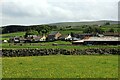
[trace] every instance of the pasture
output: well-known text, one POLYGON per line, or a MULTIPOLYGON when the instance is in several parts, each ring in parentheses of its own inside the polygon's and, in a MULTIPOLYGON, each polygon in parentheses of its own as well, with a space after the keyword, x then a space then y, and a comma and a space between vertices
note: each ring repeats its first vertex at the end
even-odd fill
POLYGON ((71 55, 67 56, 63 55, 57 55, 53 56, 53 55, 51 56, 41 56, 23 57, 3 57, 2 60, 2 70, 3 78, 117 78, 118 76, 118 56, 116 55, 103 55, 99 56, 95 55, 88 55, 90 56, 84 55, 76 56, 71 55))
POLYGON ((1 34, 0 35, 0 40, 6 40, 4 39, 9 40, 10 37, 19 36, 24 36, 25 34, 25 32, 15 32, 13 33, 1 34))
POLYGON ((72 43, 70 42, 60 41, 56 41, 54 42, 50 42, 36 43, 16 43, 18 44, 10 43, 6 43, 0 44, 0 47, 1 45, 3 49, 26 49, 24 48, 30 49, 28 48, 33 49, 37 48, 40 49, 52 49, 50 48, 55 49, 83 49, 98 48, 117 48, 115 49, 120 48, 118 46, 114 45, 89 45, 91 46, 87 45, 72 45, 72 43), (55 43, 58 45, 53 45, 55 43))

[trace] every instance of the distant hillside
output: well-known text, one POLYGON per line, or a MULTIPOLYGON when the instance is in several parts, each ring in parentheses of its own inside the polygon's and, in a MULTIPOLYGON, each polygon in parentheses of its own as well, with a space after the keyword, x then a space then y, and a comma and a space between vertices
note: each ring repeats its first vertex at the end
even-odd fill
MULTIPOLYGON (((118 24, 118 21, 110 21, 104 20, 102 21, 91 21, 87 22, 89 21, 85 22, 62 22, 58 23, 44 24, 45 25, 47 25, 50 29, 51 27, 51 31, 53 29, 57 29, 59 27, 68 27, 69 26, 76 27, 74 26, 78 27, 76 26, 89 25, 103 25, 108 22, 111 24, 118 24)), ((34 28, 34 30, 39 29, 43 26, 43 25, 32 25, 28 26, 20 25, 6 25, 8 26, 4 26, 0 27, 0 30, 2 30, 2 33, 6 33, 19 32, 23 32, 28 30, 31 29, 33 30, 34 28)))
POLYGON ((107 22, 109 22, 111 24, 118 24, 118 21, 110 21, 105 20, 101 21, 94 21, 80 22, 68 22, 54 23, 48 25, 55 25, 59 27, 71 26, 75 26, 88 25, 103 25, 107 22))

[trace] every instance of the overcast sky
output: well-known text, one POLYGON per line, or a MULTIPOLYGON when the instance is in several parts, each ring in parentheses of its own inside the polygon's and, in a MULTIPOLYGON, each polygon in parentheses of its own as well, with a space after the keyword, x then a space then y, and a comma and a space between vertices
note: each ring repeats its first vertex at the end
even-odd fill
POLYGON ((118 4, 119 0, 0 0, 0 25, 17 24, 29 25, 32 24, 44 24, 48 23, 65 22, 76 22, 85 21, 106 20, 118 20, 118 4))

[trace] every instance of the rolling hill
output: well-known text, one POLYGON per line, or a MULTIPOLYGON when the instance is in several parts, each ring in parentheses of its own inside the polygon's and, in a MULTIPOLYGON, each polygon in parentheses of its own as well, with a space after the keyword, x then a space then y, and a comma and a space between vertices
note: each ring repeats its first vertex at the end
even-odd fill
POLYGON ((55 25, 59 27, 60 27, 63 26, 61 27, 68 26, 75 26, 88 25, 103 25, 107 22, 109 22, 111 24, 118 24, 118 21, 111 21, 107 20, 104 20, 100 21, 93 21, 79 22, 67 22, 53 23, 48 25, 55 25))
POLYGON ((56 25, 56 28, 61 27, 65 27, 70 26, 75 27, 85 25, 104 25, 106 23, 110 23, 111 25, 115 24, 116 26, 118 23, 118 21, 102 20, 100 21, 93 21, 79 22, 63 22, 55 23, 45 24, 37 25, 39 24, 35 25, 31 25, 27 26, 21 25, 8 25, 0 27, 0 30, 2 30, 2 33, 6 33, 17 32, 25 31, 29 29, 29 28, 34 29, 39 26, 39 27, 45 25, 49 26, 51 28, 55 29, 55 27, 56 25))

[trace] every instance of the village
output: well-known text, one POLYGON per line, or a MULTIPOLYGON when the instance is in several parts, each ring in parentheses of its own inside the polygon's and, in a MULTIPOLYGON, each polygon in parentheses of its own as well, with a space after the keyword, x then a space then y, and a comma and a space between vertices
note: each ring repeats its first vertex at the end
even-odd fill
MULTIPOLYGON (((111 32, 107 33, 100 34, 96 33, 97 34, 92 33, 88 33, 74 34, 74 35, 70 33, 71 34, 65 35, 61 35, 63 34, 57 31, 51 31, 51 32, 50 34, 41 36, 37 35, 27 35, 26 37, 22 36, 20 36, 10 37, 9 40, 3 40, 3 43, 41 43, 46 42, 44 43, 58 41, 63 41, 68 42, 68 41, 75 45, 120 45, 120 40, 119 42, 120 34, 116 33, 109 33, 111 32)), ((58 44, 56 43, 55 43, 56 45, 58 44)))

